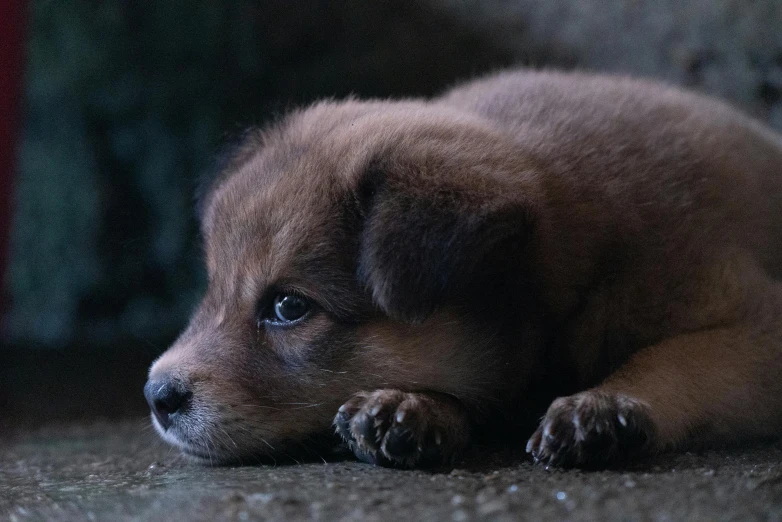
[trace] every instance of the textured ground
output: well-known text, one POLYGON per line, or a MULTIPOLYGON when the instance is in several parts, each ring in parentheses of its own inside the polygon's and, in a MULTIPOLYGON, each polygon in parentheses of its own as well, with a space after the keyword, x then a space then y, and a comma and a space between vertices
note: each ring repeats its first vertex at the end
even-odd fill
POLYGON ((209 468, 187 463, 157 440, 145 421, 114 421, 7 432, 0 441, 0 519, 21 520, 276 520, 285 519, 348 520, 656 520, 782 520, 782 443, 738 452, 712 452, 663 457, 622 470, 591 472, 545 470, 508 455, 473 455, 456 469, 437 472, 388 470, 346 460, 283 465, 273 467, 209 468))

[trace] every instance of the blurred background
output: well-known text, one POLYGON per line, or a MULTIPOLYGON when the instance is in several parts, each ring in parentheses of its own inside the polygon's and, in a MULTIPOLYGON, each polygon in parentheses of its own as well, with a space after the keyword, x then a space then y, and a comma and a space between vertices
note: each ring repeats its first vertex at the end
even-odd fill
POLYGON ((0 239, 3 281, 0 318, 0 428, 13 422, 32 423, 86 416, 121 416, 145 411, 141 390, 148 364, 176 337, 204 289, 204 275, 192 193, 223 138, 249 125, 260 125, 289 108, 323 97, 430 96, 458 81, 511 65, 619 72, 657 78, 722 97, 782 131, 782 0, 494 0, 314 0, 129 2, 121 0, 55 2, 39 0, 0 7, 0 90, 2 129, 0 152, 0 239))

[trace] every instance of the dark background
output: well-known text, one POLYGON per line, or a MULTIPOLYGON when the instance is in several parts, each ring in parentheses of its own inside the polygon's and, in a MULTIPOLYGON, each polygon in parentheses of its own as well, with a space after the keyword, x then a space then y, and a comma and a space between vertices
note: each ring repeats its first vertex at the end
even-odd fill
POLYGON ((782 130, 782 1, 648 0, 608 3, 601 0, 344 0, 194 1, 136 2, 109 0, 73 2, 38 1, 26 3, 24 62, 9 265, 6 269, 0 332, 0 425, 13 421, 35 423, 84 415, 117 416, 144 411, 141 389, 148 363, 175 338, 204 288, 201 255, 192 203, 195 186, 224 137, 248 125, 260 125, 288 108, 322 97, 365 96, 429 96, 462 79, 514 64, 538 67, 578 68, 650 76, 721 96, 782 130))

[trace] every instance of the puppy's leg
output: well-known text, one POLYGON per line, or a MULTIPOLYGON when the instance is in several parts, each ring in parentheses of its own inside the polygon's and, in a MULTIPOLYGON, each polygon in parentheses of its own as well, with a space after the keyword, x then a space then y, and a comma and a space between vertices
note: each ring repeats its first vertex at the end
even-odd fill
POLYGON ((555 465, 572 466, 601 466, 630 455, 655 452, 695 443, 745 440, 782 434, 782 301, 778 286, 747 318, 744 324, 682 335, 645 349, 635 355, 627 364, 596 388, 554 401, 526 447, 536 460, 555 465))
POLYGON ((419 465, 434 465, 451 462, 460 455, 470 440, 470 425, 466 412, 456 399, 447 395, 428 393, 407 393, 390 388, 371 392, 360 392, 355 395, 339 409, 334 421, 337 433, 342 437, 359 459, 370 463, 396 467, 411 467, 419 465))

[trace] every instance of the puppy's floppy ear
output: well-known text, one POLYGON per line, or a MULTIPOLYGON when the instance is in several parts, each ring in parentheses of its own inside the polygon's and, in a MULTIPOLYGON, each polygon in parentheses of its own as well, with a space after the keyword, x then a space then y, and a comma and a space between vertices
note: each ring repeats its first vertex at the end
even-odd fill
POLYGON ((459 165, 448 166, 449 161, 420 162, 376 161, 365 171, 358 184, 357 195, 363 219, 359 248, 359 277, 372 293, 375 303, 391 317, 408 322, 422 322, 445 300, 486 282, 486 274, 490 272, 498 276, 509 268, 518 272, 522 266, 508 267, 519 260, 518 254, 524 247, 532 225, 531 208, 520 195, 518 186, 507 186, 504 179, 494 176, 490 165, 472 169, 459 165))

